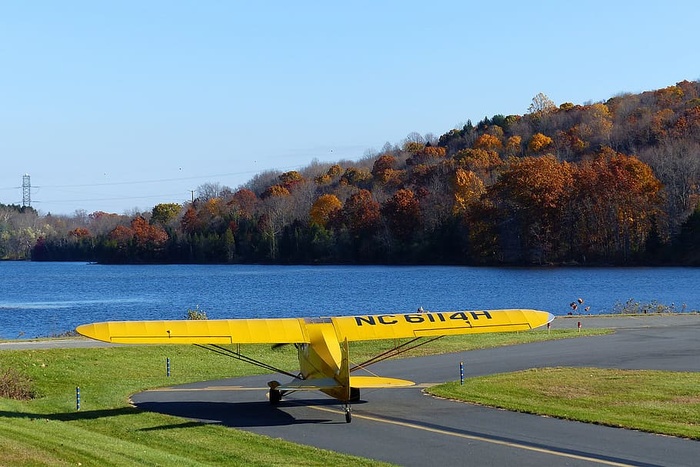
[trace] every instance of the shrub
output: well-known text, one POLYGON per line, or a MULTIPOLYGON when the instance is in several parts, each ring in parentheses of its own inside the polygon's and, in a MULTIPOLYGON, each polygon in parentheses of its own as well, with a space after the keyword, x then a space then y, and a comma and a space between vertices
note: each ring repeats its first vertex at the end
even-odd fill
POLYGON ((186 319, 189 320, 206 320, 208 319, 205 311, 199 309, 199 305, 198 305, 193 309, 189 309, 187 310, 186 319))
POLYGON ((16 370, 9 368, 4 371, 0 370, 0 397, 5 398, 19 400, 28 400, 34 398, 35 392, 33 388, 31 379, 23 375, 16 370))
MULTIPOLYGON (((612 312, 618 314, 641 314, 664 313, 676 313, 680 310, 676 309, 675 304, 667 305, 654 301, 647 303, 639 302, 629 298, 623 305, 621 302, 616 302, 612 312)), ((681 312, 687 311, 685 305, 683 305, 681 312)))

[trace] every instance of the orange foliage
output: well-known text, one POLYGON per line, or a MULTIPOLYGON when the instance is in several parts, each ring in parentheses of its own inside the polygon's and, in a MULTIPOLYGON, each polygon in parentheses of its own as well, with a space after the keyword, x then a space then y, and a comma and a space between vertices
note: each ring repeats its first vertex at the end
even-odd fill
POLYGON ((477 138, 473 145, 473 149, 482 149, 488 151, 500 151, 503 147, 501 140, 496 136, 489 134, 483 134, 477 138))
POLYGON ((199 230, 201 227, 197 214, 197 212, 191 204, 187 209, 181 220, 181 227, 184 232, 188 234, 192 234, 199 230))
POLYGON ((497 152, 480 149, 465 149, 457 153, 454 158, 458 165, 470 171, 477 173, 480 177, 485 178, 489 175, 492 170, 502 165, 503 162, 497 152))
POLYGON ((399 187, 403 185, 406 177, 406 170, 399 170, 389 169, 384 172, 382 178, 379 180, 386 186, 395 188, 399 187))
POLYGON ((290 195, 290 192, 286 187, 279 185, 271 185, 261 194, 261 198, 264 199, 271 197, 284 197, 290 195))
POLYGON ((548 211, 562 209, 566 193, 573 185, 572 167, 567 162, 561 163, 553 156, 548 155, 541 157, 527 157, 520 159, 510 159, 506 168, 502 173, 497 184, 498 189, 507 191, 510 197, 522 206, 539 214, 543 214, 548 211))
POLYGON ((678 86, 670 86, 666 88, 654 91, 654 95, 657 100, 657 106, 662 107, 671 107, 680 103, 684 97, 684 93, 682 88, 678 86))
POLYGON ((419 152, 426 146, 422 143, 409 141, 404 144, 402 148, 404 152, 406 152, 414 154, 419 152))
POLYGON ((131 228, 134 233, 134 238, 138 246, 160 247, 166 243, 169 237, 163 228, 157 225, 150 225, 143 217, 139 216, 131 221, 131 228))
POLYGON ((313 204, 310 210, 310 214, 311 222, 323 227, 327 225, 329 219, 333 212, 342 209, 342 202, 334 194, 323 194, 313 204))
POLYGON ((659 140, 663 139, 668 136, 668 130, 674 125, 675 113, 673 110, 666 108, 667 109, 662 109, 655 113, 652 119, 651 128, 652 134, 659 140))
POLYGON ((446 157, 446 148, 438 146, 430 146, 423 149, 422 153, 428 158, 437 159, 446 157))
POLYGON ((515 135, 508 138, 506 142, 505 149, 505 154, 509 156, 516 156, 521 154, 522 148, 522 137, 518 135, 515 135))
POLYGON ((573 205, 576 213, 577 225, 577 233, 585 239, 586 248, 596 253, 603 254, 615 251, 621 251, 627 254, 641 249, 651 229, 654 218, 660 215, 661 200, 660 195, 662 185, 654 175, 650 167, 634 157, 618 153, 609 148, 604 148, 596 158, 581 164, 576 175, 577 182, 576 201, 573 205))
POLYGON ((342 209, 342 217, 347 227, 356 235, 373 232, 377 228, 380 218, 380 208, 379 204, 373 197, 370 191, 362 189, 349 197, 342 209))
POLYGON ((368 170, 364 169, 354 168, 348 168, 342 176, 341 175, 340 184, 345 185, 350 185, 358 187, 362 186, 365 182, 369 182, 372 178, 372 174, 368 170))
POLYGON ((691 137, 700 140, 700 101, 697 105, 685 110, 681 116, 676 121, 672 130, 672 136, 679 138, 691 137))
POLYGON ((241 215, 250 218, 253 214, 259 201, 254 192, 248 189, 240 189, 232 197, 231 201, 229 201, 229 205, 234 205, 238 207, 241 215))
POLYGON ((579 136, 579 126, 575 126, 566 131, 558 131, 557 136, 558 146, 563 150, 567 149, 576 154, 581 155, 588 147, 590 145, 579 136))
POLYGON ((531 138, 528 144, 528 150, 533 153, 539 153, 543 151, 552 145, 553 139, 541 133, 535 133, 531 138))
POLYGON ((377 158, 374 163, 371 171, 372 175, 379 178, 386 170, 393 169, 395 166, 397 161, 394 156, 385 154, 377 158))
POLYGON ((279 175, 278 179, 283 187, 290 191, 300 184, 303 183, 304 179, 301 174, 297 171, 290 171, 279 175))
POLYGON ((328 169, 327 174, 331 177, 335 177, 340 176, 343 172, 343 170, 341 166, 337 164, 334 164, 328 169))
POLYGON ((121 225, 119 225, 111 231, 108 235, 108 239, 115 241, 119 244, 126 244, 133 239, 134 232, 131 228, 121 225))
POLYGON ((79 239, 82 238, 87 238, 91 236, 91 235, 88 229, 81 227, 79 227, 74 229, 69 232, 69 236, 71 236, 79 239))
POLYGON ((421 224, 420 207, 419 202, 414 193, 409 189, 400 189, 382 206, 381 211, 387 221, 390 231, 398 238, 405 241, 411 237, 421 224))
POLYGON ((332 177, 330 175, 326 174, 322 174, 314 178, 314 182, 318 185, 324 185, 328 184, 332 181, 332 177))
POLYGON ((473 172, 461 168, 457 168, 454 177, 454 200, 453 213, 459 213, 463 212, 472 204, 477 201, 486 191, 484 184, 480 178, 473 172))

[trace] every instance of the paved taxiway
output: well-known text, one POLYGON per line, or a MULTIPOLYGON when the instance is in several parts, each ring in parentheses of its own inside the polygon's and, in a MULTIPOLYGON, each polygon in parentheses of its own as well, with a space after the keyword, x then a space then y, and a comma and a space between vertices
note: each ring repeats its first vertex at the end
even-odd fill
POLYGON ((133 395, 133 402, 141 408, 232 427, 291 441, 403 465, 566 465, 579 466, 590 465, 683 466, 696 465, 700 456, 700 442, 633 431, 516 413, 434 398, 423 393, 421 389, 430 384, 459 379, 459 361, 465 362, 465 377, 511 371, 534 367, 563 366, 700 371, 700 315, 634 317, 632 318, 556 318, 552 328, 576 327, 580 320, 585 327, 607 327, 617 329, 612 335, 555 341, 445 355, 389 361, 375 366, 373 370, 385 376, 413 379, 417 387, 389 390, 363 390, 361 402, 353 405, 353 422, 346 425, 340 406, 333 400, 315 392, 297 393, 287 396, 280 405, 273 407, 266 400, 266 383, 271 376, 241 378, 205 382, 133 395))

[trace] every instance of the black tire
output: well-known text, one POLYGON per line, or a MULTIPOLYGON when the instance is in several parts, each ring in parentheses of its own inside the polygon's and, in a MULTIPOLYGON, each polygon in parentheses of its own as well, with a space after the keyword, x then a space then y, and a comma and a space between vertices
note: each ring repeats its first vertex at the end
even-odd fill
POLYGON ((279 403, 281 401, 282 395, 280 390, 274 389, 271 388, 269 392, 269 400, 271 404, 275 405, 279 403))
POLYGON ((349 408, 345 410, 345 417, 346 423, 351 423, 352 419, 352 414, 349 408))

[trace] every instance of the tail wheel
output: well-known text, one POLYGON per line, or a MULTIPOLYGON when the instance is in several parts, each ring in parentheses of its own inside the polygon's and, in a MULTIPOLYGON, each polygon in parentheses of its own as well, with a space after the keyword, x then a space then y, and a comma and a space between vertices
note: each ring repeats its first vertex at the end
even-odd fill
POLYGON ((348 405, 345 409, 345 417, 346 423, 351 423, 352 419, 352 413, 349 406, 348 405))

